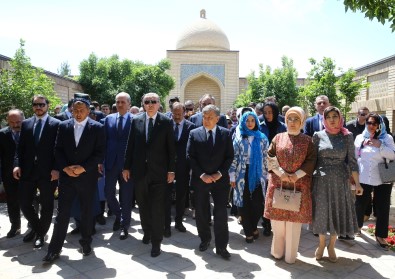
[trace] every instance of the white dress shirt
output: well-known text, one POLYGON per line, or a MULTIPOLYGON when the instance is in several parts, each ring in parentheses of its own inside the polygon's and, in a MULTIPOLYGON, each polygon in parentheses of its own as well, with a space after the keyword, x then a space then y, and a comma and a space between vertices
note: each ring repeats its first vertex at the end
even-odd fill
POLYGON ((81 136, 86 125, 88 121, 88 117, 86 117, 86 119, 81 122, 76 122, 78 121, 74 120, 74 135, 76 146, 78 146, 81 136))
MULTIPOLYGON (((217 125, 215 125, 211 131, 212 131, 213 141, 213 145, 215 145, 215 140, 217 125)), ((204 127, 204 128, 206 132, 207 139, 208 141, 209 133, 209 129, 208 129, 204 127)))
POLYGON ((42 120, 41 125, 41 130, 39 136, 39 140, 41 137, 41 136, 43 129, 48 117, 48 113, 47 112, 44 116, 40 117, 39 117, 35 115, 34 114, 35 120, 33 130, 33 135, 35 134, 35 130, 38 120, 40 119, 42 120))
POLYGON ((361 134, 356 137, 354 144, 355 146, 355 156, 356 156, 359 168, 359 179, 360 183, 361 183, 373 186, 377 186, 383 184, 379 174, 378 164, 384 162, 384 158, 391 160, 395 160, 395 145, 392 137, 388 133, 379 148, 369 145, 365 145, 361 150, 360 148, 363 141, 365 140, 362 134, 361 134))
MULTIPOLYGON (((178 125, 178 134, 176 139, 178 142, 178 140, 180 137, 182 133, 183 127, 185 121, 183 119, 178 125)), ((175 123, 174 121, 173 130, 175 130, 176 125, 176 121, 175 123)))

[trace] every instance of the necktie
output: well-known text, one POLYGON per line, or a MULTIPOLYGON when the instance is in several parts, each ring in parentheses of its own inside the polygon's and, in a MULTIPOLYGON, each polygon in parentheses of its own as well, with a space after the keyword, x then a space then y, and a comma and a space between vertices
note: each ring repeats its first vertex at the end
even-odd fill
POLYGON ((153 118, 149 118, 148 131, 148 143, 151 139, 153 127, 153 118))
POLYGON ((118 125, 117 130, 118 136, 121 136, 123 128, 123 116, 120 116, 118 120, 118 125))
POLYGON ((34 132, 34 137, 35 145, 37 145, 38 144, 40 139, 40 134, 42 125, 42 121, 43 120, 39 119, 36 125, 34 132))
POLYGON ((214 144, 213 139, 213 134, 212 130, 209 130, 208 145, 210 148, 213 148, 213 142, 214 144))
POLYGON ((176 124, 174 131, 174 136, 176 141, 178 141, 179 133, 179 125, 181 124, 177 123, 176 124))
POLYGON ((14 140, 17 145, 19 142, 20 136, 20 132, 15 132, 14 135, 14 140))

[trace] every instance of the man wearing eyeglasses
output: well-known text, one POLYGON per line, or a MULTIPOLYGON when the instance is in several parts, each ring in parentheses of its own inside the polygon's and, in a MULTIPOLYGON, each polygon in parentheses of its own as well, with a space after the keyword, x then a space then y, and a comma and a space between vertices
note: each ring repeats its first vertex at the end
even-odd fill
POLYGON ((31 225, 32 229, 23 239, 24 243, 34 240, 33 248, 41 248, 44 244, 44 238, 50 226, 52 219, 54 204, 54 192, 57 184, 51 182, 59 179, 59 172, 55 162, 54 149, 57 132, 60 121, 48 115, 49 100, 44 96, 38 95, 33 97, 32 104, 34 115, 22 122, 20 138, 17 153, 17 157, 13 174, 14 178, 20 181, 20 195, 21 209, 25 217, 31 225), (33 202, 38 188, 40 195, 39 202, 41 206, 40 216, 34 211, 33 202))
POLYGON ((125 181, 132 179, 135 189, 136 200, 139 206, 139 211, 141 223, 144 235, 142 240, 144 244, 152 243, 151 256, 155 257, 159 256, 161 252, 160 248, 163 237, 165 222, 164 206, 166 188, 168 183, 172 183, 175 176, 175 150, 173 125, 170 119, 163 114, 158 112, 160 104, 159 96, 155 93, 148 93, 143 96, 142 102, 145 112, 135 116, 132 121, 125 156, 125 161, 122 174, 125 181))
POLYGON ((358 109, 358 113, 357 118, 348 122, 347 121, 346 128, 352 133, 355 141, 356 136, 360 134, 364 131, 365 128, 366 118, 369 113, 369 109, 366 107, 361 107, 358 109))

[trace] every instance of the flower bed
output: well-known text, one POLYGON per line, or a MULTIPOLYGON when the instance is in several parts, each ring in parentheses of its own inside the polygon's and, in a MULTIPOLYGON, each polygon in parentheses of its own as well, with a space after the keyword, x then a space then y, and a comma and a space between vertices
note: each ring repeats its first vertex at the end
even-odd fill
MULTIPOLYGON (((384 240, 386 240, 389 246, 389 250, 390 249, 393 251, 395 251, 395 227, 389 226, 388 229, 388 237, 384 240)), ((375 225, 373 224, 369 224, 367 230, 367 231, 370 235, 375 236, 375 225)))

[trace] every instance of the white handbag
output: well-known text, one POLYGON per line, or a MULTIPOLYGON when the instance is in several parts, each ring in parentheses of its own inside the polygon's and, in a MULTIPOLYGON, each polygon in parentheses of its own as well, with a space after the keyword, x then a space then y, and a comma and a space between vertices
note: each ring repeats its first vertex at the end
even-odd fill
POLYGON ((276 188, 275 189, 274 191, 272 207, 274 208, 286 210, 290 211, 299 212, 301 203, 301 192, 296 190, 295 182, 293 190, 291 189, 283 189, 283 184, 281 181, 281 186, 276 188))

